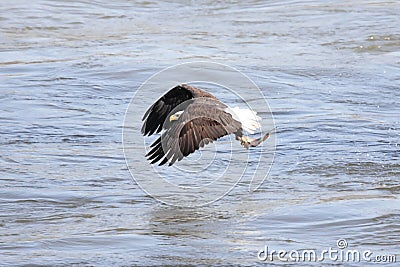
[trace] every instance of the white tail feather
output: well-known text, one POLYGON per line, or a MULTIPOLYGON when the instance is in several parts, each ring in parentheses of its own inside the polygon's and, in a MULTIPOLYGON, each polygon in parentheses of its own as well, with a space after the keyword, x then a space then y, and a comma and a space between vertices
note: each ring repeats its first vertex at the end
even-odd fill
POLYGON ((255 130, 262 128, 259 122, 261 119, 258 115, 257 117, 257 112, 254 111, 249 109, 245 109, 237 107, 232 107, 234 108, 228 108, 227 111, 231 114, 232 114, 233 118, 241 122, 243 130, 251 134, 254 134, 255 130))

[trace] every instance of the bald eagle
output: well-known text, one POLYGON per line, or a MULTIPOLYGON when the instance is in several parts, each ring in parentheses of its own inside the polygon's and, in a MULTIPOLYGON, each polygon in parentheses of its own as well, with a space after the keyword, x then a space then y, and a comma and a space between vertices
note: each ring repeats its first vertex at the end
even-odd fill
POLYGON ((145 155, 151 164, 159 162, 160 166, 168 162, 170 166, 207 144, 227 135, 234 134, 237 140, 246 148, 257 146, 269 137, 269 132, 257 140, 244 135, 245 131, 251 134, 256 130, 260 128, 259 118, 254 111, 236 107, 232 109, 220 101, 213 95, 207 92, 186 84, 181 84, 171 89, 148 108, 142 119, 143 123, 141 131, 144 136, 149 136, 164 130, 160 137, 151 144, 150 151, 145 155))

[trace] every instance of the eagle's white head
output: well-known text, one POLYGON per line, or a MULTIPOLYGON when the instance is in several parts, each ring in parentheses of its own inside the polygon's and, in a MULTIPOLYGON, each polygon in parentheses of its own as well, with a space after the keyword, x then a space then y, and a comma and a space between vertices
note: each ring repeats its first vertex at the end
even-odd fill
POLYGON ((178 120, 181 115, 184 111, 179 111, 170 116, 169 120, 170 122, 178 120))

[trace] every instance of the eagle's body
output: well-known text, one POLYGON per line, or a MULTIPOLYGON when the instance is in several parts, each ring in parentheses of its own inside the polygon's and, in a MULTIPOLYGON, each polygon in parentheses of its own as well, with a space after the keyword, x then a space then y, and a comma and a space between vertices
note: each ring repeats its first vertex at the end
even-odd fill
POLYGON ((268 138, 269 134, 264 135, 262 138, 254 139, 244 136, 242 132, 246 131, 252 133, 261 126, 258 122, 259 118, 254 111, 237 108, 231 109, 210 93, 188 85, 184 84, 174 87, 152 105, 146 112, 143 117, 142 133, 145 135, 151 135, 154 133, 158 133, 163 129, 165 130, 159 138, 151 145, 151 149, 146 155, 152 164, 160 161, 159 166, 168 162, 171 165, 197 150, 201 147, 226 135, 234 134, 239 141, 247 148, 250 146, 256 146, 268 138))

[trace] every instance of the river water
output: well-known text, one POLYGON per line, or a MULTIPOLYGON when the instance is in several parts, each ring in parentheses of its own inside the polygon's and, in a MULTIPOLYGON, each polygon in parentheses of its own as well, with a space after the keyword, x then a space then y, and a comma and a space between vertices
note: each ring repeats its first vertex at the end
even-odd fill
MULTIPOLYGON (((372 256, 393 255, 400 261, 400 105, 400 3, 396 1, 355 0, 351 1, 206 1, 49 1, 3 0, 0 5, 0 249, 1 265, 153 265, 199 264, 208 265, 286 265, 276 257, 265 262, 258 259, 258 252, 268 246, 269 250, 337 249, 337 240, 346 239, 349 249, 373 252, 372 256), (132 179, 124 158, 122 136, 125 111, 138 87, 156 72, 173 65, 197 60, 228 64, 254 80, 268 101, 276 124, 276 154, 268 177, 258 191, 250 193, 239 186, 228 195, 213 204, 196 208, 181 208, 163 204, 144 193, 132 179)), ((336 265, 344 262, 327 259, 321 265, 336 265)), ((149 92, 149 101, 156 99, 163 92, 149 92)), ((148 106, 143 104, 136 107, 142 115, 148 106)))

